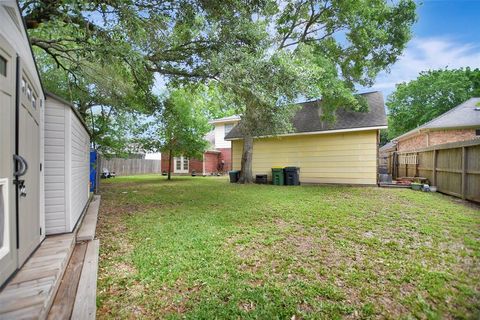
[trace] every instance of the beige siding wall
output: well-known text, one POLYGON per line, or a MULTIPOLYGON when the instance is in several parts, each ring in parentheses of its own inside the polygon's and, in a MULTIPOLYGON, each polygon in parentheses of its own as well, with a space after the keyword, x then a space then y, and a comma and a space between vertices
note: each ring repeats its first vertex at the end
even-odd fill
MULTIPOLYGON (((300 167, 300 182, 305 183, 328 183, 351 184, 376 184, 377 156, 377 130, 330 134, 306 135, 255 139, 253 153, 253 174, 267 174, 271 181, 271 168, 277 166, 295 166, 300 167)), ((243 140, 237 140, 232 143, 232 153, 233 169, 239 170, 240 166, 243 140)))

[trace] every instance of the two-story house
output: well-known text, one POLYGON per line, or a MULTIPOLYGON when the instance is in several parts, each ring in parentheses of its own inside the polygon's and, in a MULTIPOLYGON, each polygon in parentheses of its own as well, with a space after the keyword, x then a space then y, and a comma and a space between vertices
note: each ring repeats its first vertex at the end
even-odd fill
MULTIPOLYGON (((211 120, 209 123, 213 125, 214 129, 206 135, 205 139, 209 142, 209 146, 203 155, 202 159, 190 159, 184 156, 174 157, 172 165, 172 174, 190 174, 194 171, 198 174, 209 175, 219 173, 224 173, 232 169, 231 146, 231 142, 224 139, 225 137, 230 131, 240 120, 239 116, 234 115, 227 117, 211 120)), ((168 171, 169 162, 168 157, 162 157, 161 166, 162 173, 168 171)))

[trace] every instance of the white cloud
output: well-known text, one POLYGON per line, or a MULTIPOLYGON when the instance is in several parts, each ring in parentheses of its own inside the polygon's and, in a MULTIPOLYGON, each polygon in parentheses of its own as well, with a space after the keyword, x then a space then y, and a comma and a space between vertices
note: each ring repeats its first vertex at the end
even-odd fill
POLYGON ((415 79, 421 71, 443 68, 447 67, 451 69, 463 67, 470 67, 475 68, 480 67, 480 46, 467 43, 461 43, 452 39, 446 38, 414 38, 408 45, 404 53, 392 67, 390 73, 382 72, 377 78, 376 84, 369 90, 378 90, 383 91, 385 97, 395 89, 395 84, 415 79))

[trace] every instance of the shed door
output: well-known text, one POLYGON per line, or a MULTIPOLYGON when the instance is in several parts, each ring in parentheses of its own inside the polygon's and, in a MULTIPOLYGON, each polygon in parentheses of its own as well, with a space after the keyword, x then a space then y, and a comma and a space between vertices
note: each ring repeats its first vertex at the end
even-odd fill
POLYGON ((16 232, 15 201, 15 191, 13 181, 13 155, 15 152, 15 100, 16 58, 14 50, 10 47, 5 39, 0 34, 0 286, 14 272, 17 267, 16 232))
POLYGON ((22 67, 22 63, 20 61, 20 103, 18 113, 18 154, 28 166, 26 173, 17 179, 23 180, 23 187, 18 185, 18 221, 19 225, 18 229, 19 237, 18 255, 19 265, 23 264, 40 242, 41 238, 40 221, 40 128, 39 124, 40 120, 40 103, 39 92, 40 88, 35 88, 27 70, 22 67))

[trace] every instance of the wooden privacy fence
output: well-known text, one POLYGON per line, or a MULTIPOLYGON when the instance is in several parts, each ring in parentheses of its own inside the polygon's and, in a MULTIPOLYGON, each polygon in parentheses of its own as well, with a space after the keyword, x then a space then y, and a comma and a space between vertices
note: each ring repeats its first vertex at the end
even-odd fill
POLYGON ((394 179, 402 177, 424 177, 428 179, 431 185, 436 186, 438 191, 451 195, 475 201, 480 202, 480 139, 473 140, 434 146, 408 153, 397 152, 393 154, 394 159, 392 171, 394 179))
POLYGON ((101 163, 100 171, 102 172, 104 168, 105 168, 116 173, 116 175, 121 176, 141 174, 156 173, 161 173, 161 160, 130 159, 126 159, 118 158, 106 159, 102 158, 101 163))

